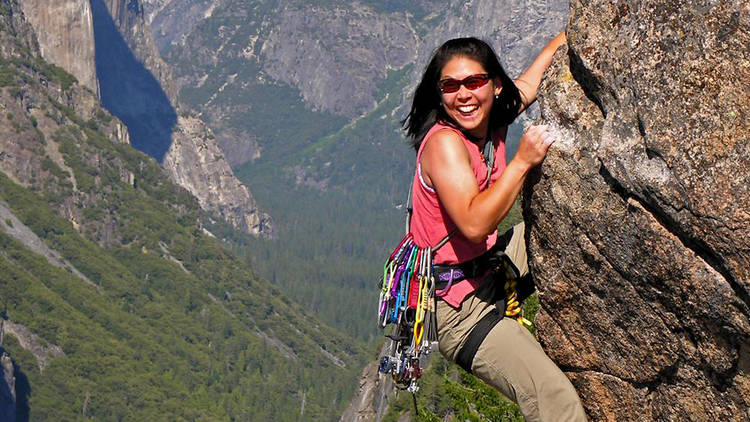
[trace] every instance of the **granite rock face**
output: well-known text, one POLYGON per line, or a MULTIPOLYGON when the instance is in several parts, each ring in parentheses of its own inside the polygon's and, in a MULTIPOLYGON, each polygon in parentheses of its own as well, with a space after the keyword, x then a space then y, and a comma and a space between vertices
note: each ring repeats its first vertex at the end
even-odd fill
POLYGON ((65 69, 78 79, 79 83, 98 93, 98 81, 96 77, 93 25, 90 4, 89 0, 76 0, 52 2, 41 0, 22 0, 20 3, 24 11, 24 15, 35 30, 41 55, 44 59, 65 69))
POLYGON ((215 8, 222 0, 201 0, 191 1, 169 0, 144 0, 143 4, 146 20, 152 29, 157 47, 162 51, 172 44, 180 43, 195 27, 202 20, 210 16, 215 8))
POLYGON ((276 75, 279 80, 299 88, 306 102, 313 108, 320 108, 335 114, 353 118, 375 107, 376 103, 374 95, 379 85, 386 77, 389 70, 397 70, 414 61, 417 54, 418 37, 406 14, 396 12, 385 15, 356 3, 342 7, 285 7, 279 12, 278 21, 271 30, 260 51, 263 68, 269 75, 276 75))
POLYGON ((203 209, 214 209, 236 227, 246 232, 273 236, 271 218, 257 209, 247 188, 236 179, 210 131, 199 118, 180 116, 178 120, 170 149, 166 155, 163 164, 165 168, 170 169, 171 177, 180 186, 189 186, 203 209))
POLYGON ((568 29, 569 50, 558 52, 540 90, 541 113, 557 140, 540 169, 529 180, 524 192, 524 215, 529 232, 530 267, 536 278, 541 308, 537 321, 542 345, 573 381, 592 420, 749 420, 750 403, 750 93, 750 5, 740 1, 714 2, 643 1, 635 2, 573 1, 568 29))

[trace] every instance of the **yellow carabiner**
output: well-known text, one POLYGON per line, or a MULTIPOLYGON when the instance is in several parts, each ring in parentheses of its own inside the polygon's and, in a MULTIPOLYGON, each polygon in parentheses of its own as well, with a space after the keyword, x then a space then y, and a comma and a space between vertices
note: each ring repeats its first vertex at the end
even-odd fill
POLYGON ((516 283, 514 279, 506 282, 505 286, 506 298, 506 308, 505 315, 516 319, 520 325, 532 326, 532 324, 529 320, 525 319, 521 313, 522 310, 520 302, 518 300, 517 293, 515 289, 516 283))

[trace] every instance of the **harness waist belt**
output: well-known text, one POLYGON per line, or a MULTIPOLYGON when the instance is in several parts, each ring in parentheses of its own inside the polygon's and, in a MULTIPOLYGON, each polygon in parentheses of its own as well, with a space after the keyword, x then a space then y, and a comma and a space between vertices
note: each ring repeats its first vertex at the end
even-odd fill
POLYGON ((436 283, 435 287, 437 296, 441 296, 440 291, 444 291, 448 289, 452 283, 458 282, 468 278, 476 278, 485 275, 488 271, 499 269, 502 265, 502 260, 507 258, 501 248, 500 241, 496 245, 476 258, 460 264, 452 265, 445 265, 437 264, 432 267, 436 275, 436 283))

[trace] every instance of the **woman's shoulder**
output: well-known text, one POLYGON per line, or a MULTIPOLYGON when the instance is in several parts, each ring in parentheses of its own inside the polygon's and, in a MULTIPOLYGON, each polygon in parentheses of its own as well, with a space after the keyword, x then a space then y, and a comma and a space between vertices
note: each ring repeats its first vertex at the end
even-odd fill
POLYGON ((441 166, 447 162, 464 161, 471 162, 470 152, 466 144, 466 139, 460 131, 447 126, 438 129, 425 138, 422 147, 418 156, 418 160, 423 166, 427 162, 436 163, 441 166))
POLYGON ((451 149, 463 144, 464 137, 461 132, 448 126, 443 126, 430 131, 425 137, 421 147, 422 151, 427 150, 431 151, 440 150, 451 149))
POLYGON ((447 122, 441 121, 436 121, 427 133, 425 139, 432 134, 441 131, 450 131, 455 133, 463 137, 463 134, 460 129, 453 125, 447 122))
POLYGON ((420 144, 422 150, 429 142, 435 143, 434 139, 449 140, 451 141, 456 140, 463 140, 465 137, 459 129, 449 124, 441 122, 436 122, 425 135, 421 145, 420 144))

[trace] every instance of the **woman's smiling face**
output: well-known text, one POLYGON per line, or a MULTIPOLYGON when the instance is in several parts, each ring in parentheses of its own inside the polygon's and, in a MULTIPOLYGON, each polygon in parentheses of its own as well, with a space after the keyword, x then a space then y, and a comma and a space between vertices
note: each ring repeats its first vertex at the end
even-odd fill
MULTIPOLYGON (((462 128, 474 136, 481 138, 485 137, 489 122, 490 112, 495 95, 499 94, 502 89, 496 81, 491 79, 487 84, 472 90, 461 84, 458 91, 451 93, 441 93, 443 107, 446 113, 462 128)), ((454 56, 443 66, 440 77, 441 81, 449 78, 460 81, 472 75, 486 74, 487 72, 480 63, 470 58, 462 56, 454 56)))

